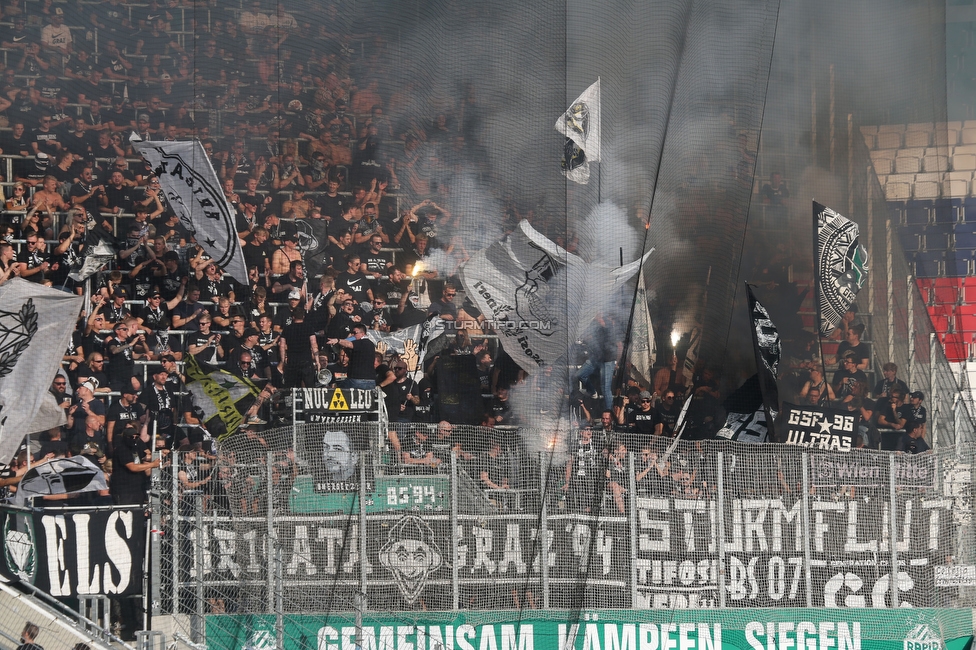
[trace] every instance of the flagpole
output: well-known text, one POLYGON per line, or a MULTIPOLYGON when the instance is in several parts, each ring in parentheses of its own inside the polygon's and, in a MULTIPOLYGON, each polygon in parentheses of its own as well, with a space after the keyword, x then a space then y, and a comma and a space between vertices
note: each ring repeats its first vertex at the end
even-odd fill
MULTIPOLYGON (((812 254, 813 259, 812 264, 814 279, 814 293, 815 331, 817 342, 823 381, 827 383, 827 374, 821 334, 822 328, 820 306, 820 295, 822 291, 818 266, 818 251, 819 235, 818 220, 816 212, 816 202, 813 202, 812 207, 813 211, 812 226, 813 235, 812 242, 813 247, 812 254)), ((821 394, 818 400, 818 405, 824 405, 827 401, 827 396, 829 391, 824 390, 821 394)))
MULTIPOLYGON (((654 182, 647 214, 647 220, 641 248, 641 256, 646 249, 650 222, 662 165, 664 149, 670 125, 670 116, 673 109, 678 73, 678 69, 683 58, 687 37, 691 4, 687 3, 682 21, 684 26, 677 52, 676 67, 670 83, 669 95, 670 99, 664 121, 664 131, 660 145, 656 164, 654 182)), ((623 348, 625 355, 632 335, 633 321, 638 295, 638 286, 635 282, 635 286, 627 328, 625 334, 623 348)), ((625 364, 623 358, 616 371, 612 391, 620 388, 623 382, 623 371, 625 364)), ((637 270, 638 274, 643 272, 643 256, 637 270)), ((653 331, 648 335, 653 336, 653 331)))

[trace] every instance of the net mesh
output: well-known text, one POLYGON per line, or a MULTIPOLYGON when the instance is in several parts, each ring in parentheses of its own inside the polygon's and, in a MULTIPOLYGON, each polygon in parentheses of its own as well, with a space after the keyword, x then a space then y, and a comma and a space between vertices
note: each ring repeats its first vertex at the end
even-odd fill
POLYGON ((548 620, 585 624, 593 610, 666 611, 715 608, 933 608, 972 607, 975 589, 938 582, 948 567, 974 564, 972 449, 947 447, 921 457, 860 450, 839 454, 788 446, 763 446, 714 441, 682 442, 671 452, 653 441, 629 455, 612 441, 605 456, 602 436, 574 433, 548 453, 530 452, 525 439, 549 434, 526 429, 510 431, 442 425, 394 425, 388 432, 375 425, 304 425, 265 432, 260 440, 231 439, 214 458, 181 455, 174 461, 172 490, 163 490, 165 520, 156 616, 172 614, 189 636, 196 625, 211 647, 249 647, 274 642, 280 647, 307 647, 324 630, 434 625, 440 620, 484 626, 548 620), (181 481, 211 476, 202 490, 182 490, 181 481), (892 599, 891 566, 898 566, 897 599, 892 599))

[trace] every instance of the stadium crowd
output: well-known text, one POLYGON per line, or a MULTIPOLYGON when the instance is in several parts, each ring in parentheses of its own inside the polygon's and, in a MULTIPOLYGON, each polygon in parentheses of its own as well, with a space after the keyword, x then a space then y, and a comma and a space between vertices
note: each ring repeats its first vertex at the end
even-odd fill
MULTIPOLYGON (((148 422, 154 422, 160 448, 211 452, 204 414, 186 390, 185 364, 191 354, 202 368, 222 368, 263 386, 241 433, 259 440, 262 426, 279 423, 275 405, 281 388, 327 385, 383 389, 391 422, 424 424, 389 438, 402 466, 435 469, 441 460, 425 438, 455 424, 483 425, 503 432, 487 440, 457 442, 458 452, 484 463, 471 471, 487 490, 507 488, 498 454, 513 452, 513 436, 503 431, 520 423, 508 391, 526 376, 491 336, 478 328, 480 312, 460 291, 456 268, 467 258, 449 191, 460 173, 482 175, 484 108, 472 88, 434 111, 413 100, 414 87, 395 85, 390 45, 366 26, 351 24, 337 4, 312 3, 299 22, 280 1, 272 8, 257 0, 237 9, 207 2, 207 24, 188 19, 190 5, 179 0, 133 5, 114 0, 62 7, 48 2, 3 6, 1 43, 6 55, 0 98, 4 207, 0 221, 0 283, 15 277, 89 297, 52 390, 67 414, 68 424, 41 436, 29 453, 34 461, 66 454, 83 454, 109 469, 115 503, 140 503, 145 497, 147 471, 164 461, 150 455, 148 422), (147 140, 199 139, 234 209, 248 277, 232 278, 211 261, 173 210, 157 178, 131 147, 131 135, 147 140), (465 356, 480 388, 481 406, 454 419, 439 410, 435 358, 429 359, 423 381, 412 381, 408 357, 384 354, 366 336, 367 330, 391 332, 423 322, 431 314, 474 326, 459 330, 439 356, 465 356), (112 240, 116 257, 84 285, 68 276, 85 256, 92 229, 112 240), (85 35, 97 32, 97 52, 85 35)), ((610 382, 620 356, 621 324, 602 314, 577 351, 580 373, 564 396, 582 421, 593 421, 603 436, 584 425, 570 445, 565 491, 575 495, 581 468, 601 457, 613 473, 628 450, 652 455, 659 441, 672 437, 683 400, 689 399, 687 439, 712 438, 725 420, 714 370, 702 364, 687 382, 675 358, 656 370, 650 386, 631 381, 614 397, 610 382)), ((846 319, 839 368, 829 384, 813 359, 793 364, 798 398, 813 405, 826 398, 863 416, 862 444, 878 446, 878 429, 905 432, 896 445, 907 451, 925 451, 923 394, 909 391, 892 366, 872 393, 867 390, 869 363, 861 325, 846 319)), ((508 231, 522 218, 572 251, 572 239, 534 210, 512 201, 498 219, 508 231)), ((10 482, 27 467, 25 451, 0 480, 10 482)), ((781 201, 780 178, 773 178, 768 201, 781 201)), ((607 483, 619 508, 622 482, 607 483)))

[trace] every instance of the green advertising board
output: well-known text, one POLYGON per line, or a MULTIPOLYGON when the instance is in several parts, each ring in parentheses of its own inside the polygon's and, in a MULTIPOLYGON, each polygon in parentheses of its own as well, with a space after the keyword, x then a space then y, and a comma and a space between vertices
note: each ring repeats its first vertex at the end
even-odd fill
MULTIPOLYGON (((971 647, 973 636, 973 611, 968 609, 796 609, 654 610, 586 610, 578 612, 525 610, 517 611, 398 612, 363 616, 361 640, 357 643, 354 613, 338 612, 328 615, 290 615, 282 618, 282 650, 712 650, 722 649, 771 650, 965 650, 971 647)), ((207 645, 212 650, 270 650, 279 646, 275 616, 213 615, 206 618, 207 645)))
MULTIPOLYGON (((382 513, 394 511, 411 511, 421 513, 438 513, 450 511, 450 484, 448 476, 417 475, 380 476, 367 483, 365 503, 367 513, 382 513)), ((289 506, 292 514, 318 514, 358 512, 357 490, 331 489, 333 484, 325 482, 316 483, 312 476, 298 476, 289 495, 289 506)))

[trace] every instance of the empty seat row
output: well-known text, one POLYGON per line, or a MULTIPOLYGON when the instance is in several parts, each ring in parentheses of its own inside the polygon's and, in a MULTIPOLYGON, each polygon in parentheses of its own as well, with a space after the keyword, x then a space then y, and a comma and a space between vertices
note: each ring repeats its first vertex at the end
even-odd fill
POLYGON ((914 267, 914 275, 919 278, 935 278, 940 276, 955 277, 963 277, 973 275, 976 264, 976 250, 968 251, 956 251, 926 250, 916 252, 911 257, 911 261, 914 267))
POLYGON ((876 150, 893 150, 908 147, 917 147, 969 145, 976 144, 976 121, 971 120, 964 122, 956 121, 945 123, 917 123, 902 125, 863 126, 860 130, 869 149, 876 150))
POLYGON ((886 199, 890 202, 906 201, 911 199, 928 200, 933 200, 941 198, 961 198, 969 196, 972 185, 972 179, 966 180, 959 176, 950 179, 944 174, 893 174, 886 176, 879 174, 878 178, 884 189, 886 199), (937 180, 931 177, 942 178, 937 180))
POLYGON ((918 226, 924 226, 932 224, 944 224, 949 226, 959 223, 972 224, 976 223, 976 197, 964 198, 914 199, 899 201, 888 201, 888 207, 891 215, 890 219, 899 225, 918 226))

